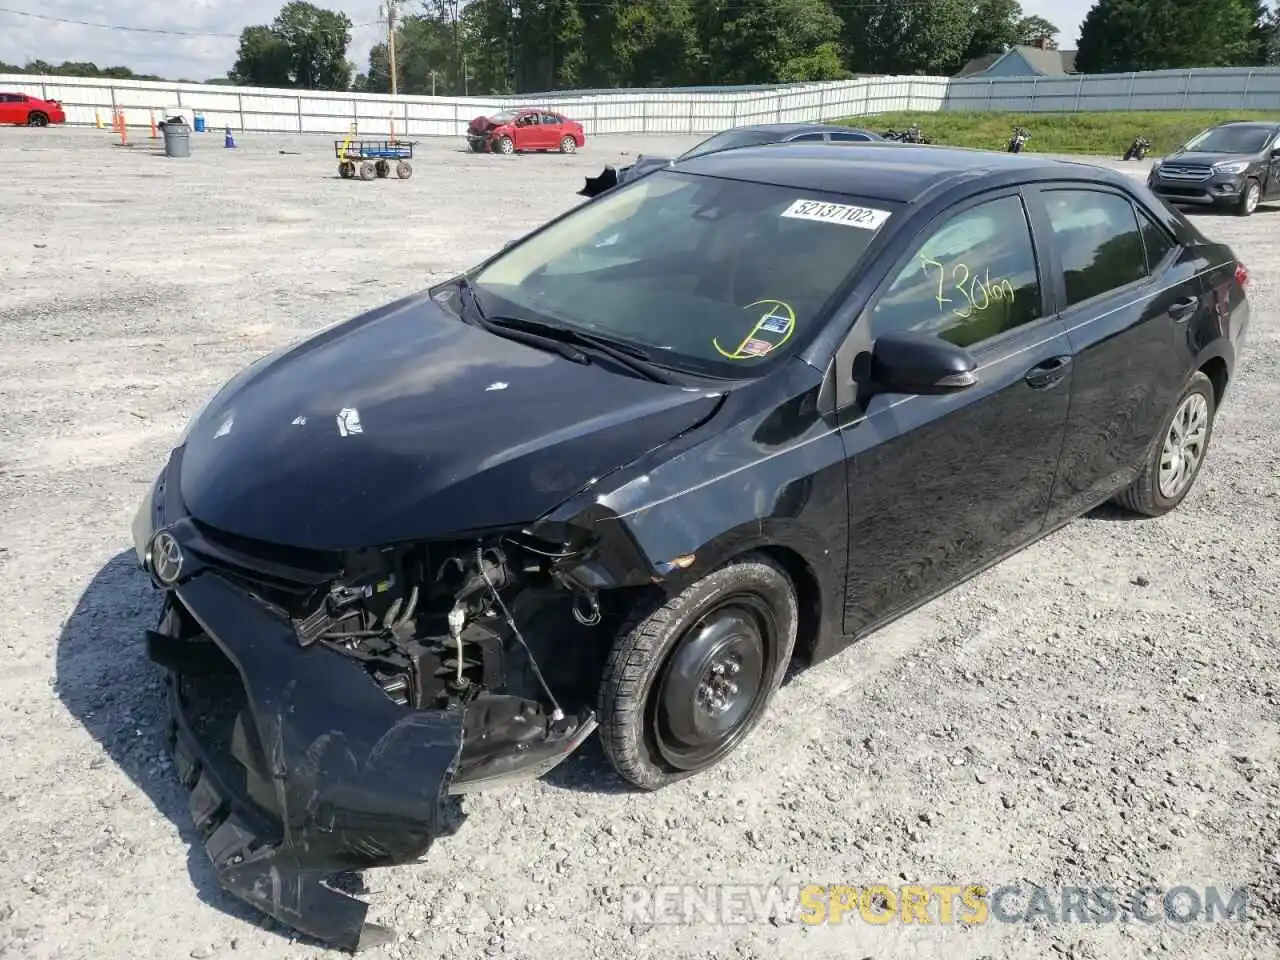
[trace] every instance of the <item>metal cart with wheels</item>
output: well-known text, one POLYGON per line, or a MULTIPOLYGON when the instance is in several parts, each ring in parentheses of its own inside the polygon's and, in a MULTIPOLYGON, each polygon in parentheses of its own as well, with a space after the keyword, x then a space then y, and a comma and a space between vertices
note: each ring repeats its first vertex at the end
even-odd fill
POLYGON ((413 171, 411 161, 414 147, 413 142, 354 140, 348 137, 335 143, 335 154, 338 160, 338 171, 341 178, 368 180, 390 177, 393 171, 399 179, 409 179, 413 171))

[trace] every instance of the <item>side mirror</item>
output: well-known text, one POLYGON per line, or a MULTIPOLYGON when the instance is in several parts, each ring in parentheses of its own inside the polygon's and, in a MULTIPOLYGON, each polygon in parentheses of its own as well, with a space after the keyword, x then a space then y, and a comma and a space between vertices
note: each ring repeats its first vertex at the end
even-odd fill
POLYGON ((873 345, 870 360, 871 384, 876 391, 926 395, 940 395, 966 389, 978 383, 977 362, 967 350, 933 336, 909 333, 894 333, 878 338, 873 345))

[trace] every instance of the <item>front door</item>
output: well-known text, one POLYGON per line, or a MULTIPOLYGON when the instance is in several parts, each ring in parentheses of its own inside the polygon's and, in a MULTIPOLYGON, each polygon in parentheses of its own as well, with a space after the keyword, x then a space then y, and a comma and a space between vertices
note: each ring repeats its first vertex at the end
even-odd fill
POLYGON ((1048 311, 1025 205, 1017 190, 988 194, 936 219, 855 325, 840 356, 866 356, 877 336, 898 331, 929 333, 971 350, 978 364, 978 384, 943 397, 882 393, 865 397, 856 378, 842 399, 842 435, 848 460, 850 532, 845 619, 845 633, 862 634, 948 587, 1040 534, 1046 516, 1068 415, 1072 371, 1069 345, 1060 321, 1048 311))
POLYGON ((1280 133, 1269 144, 1267 149, 1271 151, 1267 181, 1264 190, 1264 198, 1268 200, 1280 199, 1280 133))
POLYGON ((514 124, 514 134, 516 150, 531 150, 538 149, 540 145, 540 132, 537 112, 518 115, 514 124))
POLYGON ((0 124, 26 123, 25 111, 20 109, 24 104, 18 102, 18 96, 11 94, 0 94, 0 124))

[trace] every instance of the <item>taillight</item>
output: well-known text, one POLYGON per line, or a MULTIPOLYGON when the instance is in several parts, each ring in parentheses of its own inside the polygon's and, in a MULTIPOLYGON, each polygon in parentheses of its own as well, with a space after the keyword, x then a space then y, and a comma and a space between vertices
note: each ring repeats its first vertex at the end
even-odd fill
POLYGON ((1237 262, 1235 270, 1235 280, 1238 286, 1242 288, 1246 287, 1249 281, 1249 276, 1248 271, 1244 264, 1237 262))

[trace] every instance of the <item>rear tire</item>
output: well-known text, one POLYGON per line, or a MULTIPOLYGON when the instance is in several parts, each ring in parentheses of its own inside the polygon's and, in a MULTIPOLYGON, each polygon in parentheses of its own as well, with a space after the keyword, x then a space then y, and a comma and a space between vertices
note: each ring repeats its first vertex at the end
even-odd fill
POLYGON ((604 752, 619 775, 637 787, 652 791, 712 767, 737 748, 756 726, 786 672, 794 649, 798 626, 798 601, 791 581, 779 566, 761 554, 750 554, 712 572, 659 606, 640 609, 620 630, 606 661, 598 696, 599 733, 604 752))
POLYGON ((1149 517, 1158 517, 1168 513, 1180 505, 1193 487, 1207 456, 1216 412, 1213 382, 1202 372, 1196 371, 1189 380, 1162 424, 1148 451, 1142 471, 1130 486, 1113 499, 1116 504, 1136 514, 1149 517))
POLYGON ((397 177, 401 179, 407 179, 411 177, 413 172, 412 164, 405 160, 400 160, 395 167, 397 177))
POLYGON ((36 111, 31 113, 28 119, 28 125, 34 127, 45 127, 49 125, 49 119, 47 115, 41 112, 36 111))
POLYGON ((378 178, 388 178, 391 172, 391 167, 387 160, 378 160, 375 165, 375 171, 378 178))
POLYGON ((363 180, 368 181, 373 179, 377 176, 377 172, 374 162, 366 161, 360 164, 358 168, 359 177, 363 180))

